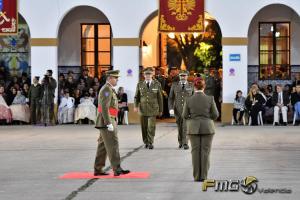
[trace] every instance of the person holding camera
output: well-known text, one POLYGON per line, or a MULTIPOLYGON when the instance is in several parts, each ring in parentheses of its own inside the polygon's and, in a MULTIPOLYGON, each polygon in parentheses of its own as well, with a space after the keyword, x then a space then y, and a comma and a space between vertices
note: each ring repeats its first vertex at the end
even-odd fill
POLYGON ((42 112, 41 121, 45 126, 50 125, 51 125, 54 119, 54 106, 55 90, 57 86, 57 84, 56 80, 52 77, 53 73, 52 70, 47 70, 47 72, 45 75, 43 80, 42 81, 43 96, 42 99, 42 112))

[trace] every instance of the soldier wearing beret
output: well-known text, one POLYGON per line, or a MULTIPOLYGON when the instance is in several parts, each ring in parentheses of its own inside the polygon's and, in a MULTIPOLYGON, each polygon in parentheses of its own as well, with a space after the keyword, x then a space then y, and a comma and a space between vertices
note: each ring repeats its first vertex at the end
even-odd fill
POLYGON ((155 134, 156 124, 156 117, 162 115, 163 109, 163 100, 161 84, 157 80, 153 80, 154 70, 150 66, 144 70, 144 74, 145 80, 138 83, 136 90, 134 105, 135 106, 134 111, 137 112, 139 111, 140 115, 142 134, 143 141, 145 145, 145 148, 153 149, 154 138, 155 134))
POLYGON ((213 96, 209 96, 205 94, 205 80, 199 77, 195 79, 194 84, 195 92, 192 96, 187 98, 184 107, 182 116, 186 119, 187 127, 187 133, 189 137, 191 144, 191 148, 193 171, 194 181, 201 182, 208 178, 207 176, 210 164, 209 158, 211 149, 212 142, 215 131, 214 120, 216 120, 219 114, 213 96))
POLYGON ((98 112, 96 122, 96 128, 100 130, 100 135, 98 141, 98 145, 94 168, 94 176, 103 175, 109 175, 103 169, 106 160, 107 154, 110 161, 112 168, 114 172, 114 176, 118 176, 122 174, 127 174, 131 171, 127 170, 123 170, 121 167, 121 163, 119 151, 119 145, 117 133, 117 126, 116 121, 118 113, 118 101, 117 94, 114 88, 117 84, 119 76, 119 70, 111 70, 106 72, 106 76, 107 78, 106 83, 101 89, 99 93, 98 102, 98 112))
POLYGON ((182 117, 183 107, 187 97, 188 97, 192 96, 193 92, 193 84, 187 81, 189 73, 185 70, 181 70, 179 73, 180 82, 174 82, 171 87, 171 90, 169 96, 168 102, 170 115, 175 115, 176 121, 178 128, 178 136, 179 148, 184 148, 185 150, 189 149, 186 133, 186 124, 184 118, 182 117))

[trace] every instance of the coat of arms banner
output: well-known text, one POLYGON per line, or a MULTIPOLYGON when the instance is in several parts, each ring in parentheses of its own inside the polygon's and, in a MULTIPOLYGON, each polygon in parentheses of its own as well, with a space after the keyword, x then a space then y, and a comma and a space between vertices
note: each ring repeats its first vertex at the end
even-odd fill
POLYGON ((204 0, 159 0, 160 5, 159 10, 159 31, 162 32, 204 32, 204 0))
POLYGON ((6 35, 17 34, 18 29, 17 27, 18 23, 18 19, 17 0, 0 0, 0 35, 6 35))

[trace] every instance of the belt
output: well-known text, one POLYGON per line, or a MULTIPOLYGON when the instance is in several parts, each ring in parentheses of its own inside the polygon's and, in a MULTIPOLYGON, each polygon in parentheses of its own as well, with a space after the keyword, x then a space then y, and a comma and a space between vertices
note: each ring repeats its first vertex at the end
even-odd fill
MULTIPOLYGON (((118 115, 118 109, 111 107, 109 109, 109 114, 114 117, 117 117, 118 115)), ((99 104, 98 108, 98 112, 101 113, 102 113, 102 108, 99 104)))

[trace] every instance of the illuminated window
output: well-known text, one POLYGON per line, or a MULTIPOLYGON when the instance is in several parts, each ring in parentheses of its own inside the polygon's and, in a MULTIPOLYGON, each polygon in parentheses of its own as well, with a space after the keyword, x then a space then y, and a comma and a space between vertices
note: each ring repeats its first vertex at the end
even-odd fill
POLYGON ((110 24, 81 24, 81 67, 89 69, 89 75, 93 77, 95 76, 100 77, 101 73, 106 71, 110 69, 111 63, 111 29, 110 24))
POLYGON ((290 54, 290 22, 260 22, 259 25, 259 80, 286 80, 291 79, 290 54))

